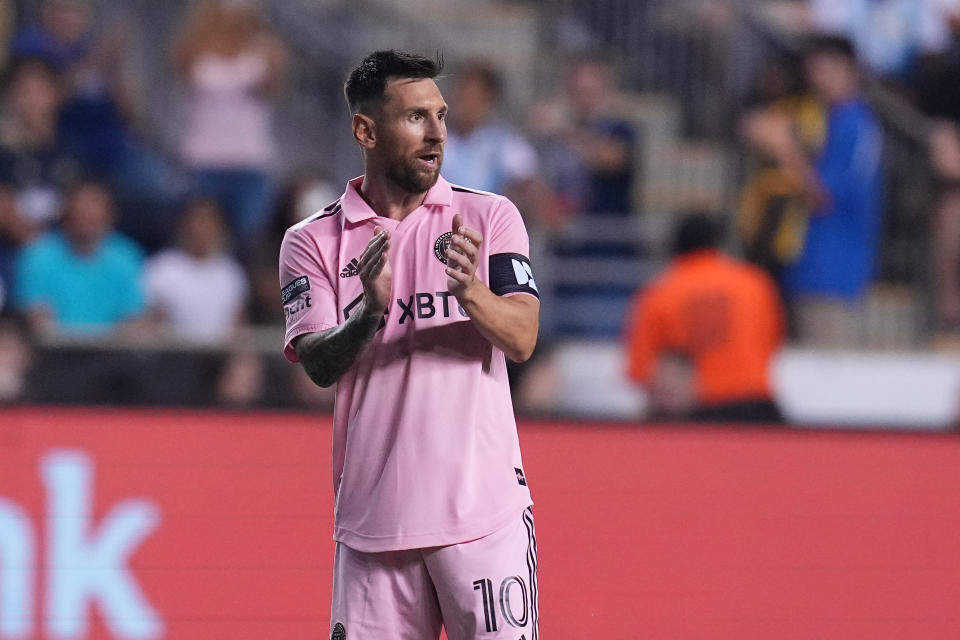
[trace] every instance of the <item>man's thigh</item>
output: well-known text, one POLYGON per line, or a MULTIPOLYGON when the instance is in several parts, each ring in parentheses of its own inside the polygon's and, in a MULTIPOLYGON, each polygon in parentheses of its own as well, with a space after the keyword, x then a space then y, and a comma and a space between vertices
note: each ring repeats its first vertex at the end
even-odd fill
POLYGON ((528 508, 518 515, 514 522, 483 538, 469 542, 424 551, 426 566, 435 586, 447 635, 450 640, 465 640, 484 639, 537 640, 538 605, 536 572, 537 554, 532 510, 528 508))
POLYGON ((379 553, 362 553, 338 543, 335 554, 330 636, 332 640, 360 639, 407 640, 426 640, 440 638, 441 617, 433 585, 425 567, 421 550, 395 551, 379 553))

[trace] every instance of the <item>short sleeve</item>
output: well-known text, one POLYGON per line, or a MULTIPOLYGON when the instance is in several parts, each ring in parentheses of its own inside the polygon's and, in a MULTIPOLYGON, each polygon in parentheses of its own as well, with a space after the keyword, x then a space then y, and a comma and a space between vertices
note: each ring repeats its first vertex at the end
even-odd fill
POLYGON ((490 226, 489 249, 489 287, 497 295, 509 295, 523 293, 539 298, 539 293, 529 257, 529 239, 520 213, 514 204, 507 198, 502 198, 495 210, 490 226))
POLYGON ((309 234, 301 230, 288 230, 281 245, 279 270, 280 284, 280 302, 284 309, 286 331, 284 351, 285 357, 292 362, 299 362, 291 341, 299 335, 326 330, 338 325, 336 289, 325 268, 315 241, 309 234))
POLYGON ((529 238, 521 215, 518 209, 509 199, 502 197, 496 208, 491 222, 489 244, 491 254, 502 253, 518 253, 529 257, 529 238))

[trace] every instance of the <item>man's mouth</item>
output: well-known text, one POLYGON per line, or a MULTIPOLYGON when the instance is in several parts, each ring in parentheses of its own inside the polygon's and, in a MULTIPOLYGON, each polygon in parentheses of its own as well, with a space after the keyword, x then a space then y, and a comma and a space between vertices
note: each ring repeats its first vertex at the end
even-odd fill
POLYGON ((441 161, 441 153, 437 152, 431 152, 418 155, 418 159, 427 166, 431 168, 435 168, 438 167, 441 161))

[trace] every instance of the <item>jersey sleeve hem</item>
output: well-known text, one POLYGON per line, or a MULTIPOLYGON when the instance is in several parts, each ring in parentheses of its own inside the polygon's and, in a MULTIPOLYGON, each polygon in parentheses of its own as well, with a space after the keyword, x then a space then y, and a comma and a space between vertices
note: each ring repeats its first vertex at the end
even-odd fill
POLYGON ((521 290, 509 291, 499 295, 503 298, 512 297, 518 295, 525 295, 533 298, 539 301, 539 296, 531 290, 525 289, 521 290))
POLYGON ((293 339, 301 335, 308 333, 312 333, 322 331, 333 328, 336 325, 322 324, 308 324, 289 329, 286 334, 285 339, 285 343, 283 353, 287 360, 294 363, 300 362, 292 343, 293 339))

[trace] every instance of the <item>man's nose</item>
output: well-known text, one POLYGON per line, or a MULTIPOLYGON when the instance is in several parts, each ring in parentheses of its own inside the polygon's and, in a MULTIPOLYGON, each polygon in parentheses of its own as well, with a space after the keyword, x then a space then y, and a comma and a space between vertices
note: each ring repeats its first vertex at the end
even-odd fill
POLYGON ((447 135, 445 120, 433 119, 431 125, 427 128, 426 135, 429 142, 438 142, 442 143, 445 142, 447 135))

